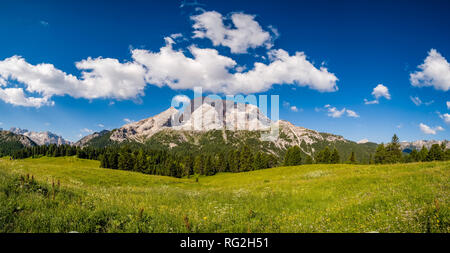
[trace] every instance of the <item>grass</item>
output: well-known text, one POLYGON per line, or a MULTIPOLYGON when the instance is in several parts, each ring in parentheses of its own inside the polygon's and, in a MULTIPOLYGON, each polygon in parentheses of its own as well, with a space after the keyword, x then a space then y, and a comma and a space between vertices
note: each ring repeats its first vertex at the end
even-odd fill
POLYGON ((209 177, 201 177, 197 184, 194 178, 181 179, 99 168, 99 162, 71 157, 53 158, 44 157, 37 159, 12 160, 0 158, 0 232, 236 232, 443 232, 450 233, 450 162, 436 162, 388 165, 308 165, 285 167, 242 173, 223 173, 209 177))

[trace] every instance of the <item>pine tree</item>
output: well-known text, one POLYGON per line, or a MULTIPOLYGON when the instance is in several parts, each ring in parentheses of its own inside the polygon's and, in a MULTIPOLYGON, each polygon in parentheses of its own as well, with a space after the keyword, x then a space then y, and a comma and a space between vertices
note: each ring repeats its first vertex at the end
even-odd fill
POLYGON ((146 170, 146 155, 145 155, 143 150, 141 149, 140 149, 136 158, 134 166, 134 171, 143 172, 147 171, 146 170))
POLYGON ((442 150, 439 144, 433 144, 430 149, 427 156, 427 161, 434 161, 445 160, 442 158, 444 158, 442 150))
POLYGON ((129 150, 125 148, 124 148, 120 151, 118 159, 118 168, 122 170, 132 170, 134 166, 133 162, 132 161, 132 157, 129 150))
POLYGON ((427 161, 428 153, 428 149, 423 145, 420 151, 419 152, 419 157, 420 161, 427 161))
POLYGON ((250 149, 246 144, 242 149, 240 153, 240 171, 249 171, 252 169, 253 159, 252 154, 250 149))
POLYGON ((285 157, 284 162, 285 167, 286 166, 291 166, 300 165, 301 163, 302 158, 301 156, 302 154, 300 149, 299 146, 293 146, 287 149, 285 157))
POLYGON ((378 145, 374 156, 374 160, 375 164, 382 164, 386 163, 386 151, 385 147, 383 143, 382 143, 378 145))
POLYGON ((420 161, 419 152, 415 149, 413 149, 409 155, 410 157, 411 162, 416 162, 420 161))
POLYGON ((114 169, 118 169, 118 156, 117 152, 113 151, 114 152, 109 153, 107 157, 108 161, 109 168, 114 169))
POLYGON ((355 164, 356 163, 356 159, 354 151, 353 152, 352 150, 351 155, 349 159, 349 161, 351 164, 355 164))
POLYGON ((402 159, 402 152, 400 146, 399 139, 395 133, 391 141, 388 145, 386 149, 387 158, 387 162, 390 163, 396 163, 401 161, 402 159))
POLYGON ((341 163, 340 162, 340 157, 338 152, 336 148, 335 147, 331 155, 330 159, 330 163, 335 164, 341 163))
POLYGON ((259 152, 255 155, 253 162, 253 170, 258 170, 263 169, 267 167, 266 162, 264 158, 264 155, 259 152))

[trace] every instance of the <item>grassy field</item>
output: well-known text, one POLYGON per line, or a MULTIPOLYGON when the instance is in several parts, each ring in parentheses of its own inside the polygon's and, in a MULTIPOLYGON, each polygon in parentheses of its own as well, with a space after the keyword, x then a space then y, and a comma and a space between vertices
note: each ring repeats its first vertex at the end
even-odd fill
POLYGON ((72 157, 54 158, 16 160, 0 159, 0 232, 236 232, 446 232, 450 232, 450 162, 439 162, 385 165, 306 165, 291 167, 282 167, 244 173, 224 173, 209 177, 201 177, 197 183, 194 179, 178 179, 117 170, 101 169, 97 161, 83 160, 72 157))

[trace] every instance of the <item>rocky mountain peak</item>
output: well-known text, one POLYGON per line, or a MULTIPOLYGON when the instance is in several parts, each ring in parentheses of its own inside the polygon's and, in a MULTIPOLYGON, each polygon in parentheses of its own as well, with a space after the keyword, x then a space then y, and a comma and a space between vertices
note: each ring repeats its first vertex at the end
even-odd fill
POLYGON ((25 136, 29 138, 34 142, 39 145, 57 144, 58 145, 71 144, 71 142, 66 140, 62 137, 48 131, 38 132, 30 131, 26 129, 22 129, 14 127, 12 127, 9 131, 13 133, 25 136))

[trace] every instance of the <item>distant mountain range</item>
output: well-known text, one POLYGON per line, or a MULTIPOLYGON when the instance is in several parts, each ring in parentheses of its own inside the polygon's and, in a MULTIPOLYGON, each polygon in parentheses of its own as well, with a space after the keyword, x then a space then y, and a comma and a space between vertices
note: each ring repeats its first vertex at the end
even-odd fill
POLYGON ((450 150, 450 142, 446 140, 441 140, 443 141, 437 140, 416 140, 418 141, 408 142, 404 141, 400 142, 400 143, 402 150, 415 150, 413 149, 420 150, 423 146, 426 147, 428 149, 430 149, 433 144, 437 144, 441 146, 442 142, 446 143, 446 148, 449 148, 450 150))
POLYGON ((38 145, 44 145, 53 144, 62 145, 67 144, 71 144, 71 142, 66 140, 62 137, 53 133, 49 132, 50 131, 38 132, 30 131, 26 129, 22 129, 13 127, 9 131, 13 133, 25 136, 29 138, 33 141, 38 145))
MULTIPOLYGON (((261 140, 261 134, 266 133, 273 122, 259 111, 259 107, 249 104, 243 104, 229 103, 223 100, 210 101, 206 102, 204 98, 196 98, 183 112, 172 107, 152 117, 127 124, 117 129, 105 130, 88 135, 74 143, 64 140, 61 136, 48 132, 32 132, 24 129, 12 128, 8 131, 1 131, 0 145, 8 139, 9 147, 13 141, 17 142, 16 147, 51 144, 69 144, 81 147, 101 147, 128 145, 132 146, 171 150, 180 153, 217 152, 237 149, 247 144, 251 149, 282 156, 287 148, 298 145, 305 156, 313 156, 318 151, 327 146, 338 150, 342 158, 346 159, 353 150, 360 161, 368 160, 370 155, 375 152, 377 144, 364 139, 358 142, 347 140, 341 136, 328 133, 323 133, 297 126, 287 121, 279 120, 279 138, 268 141, 261 140)), ((402 149, 406 151, 414 149, 419 149, 423 146, 430 148, 432 144, 441 144, 443 141, 416 141, 414 142, 401 142, 402 149)), ((450 148, 450 142, 447 142, 447 147, 450 148)))

